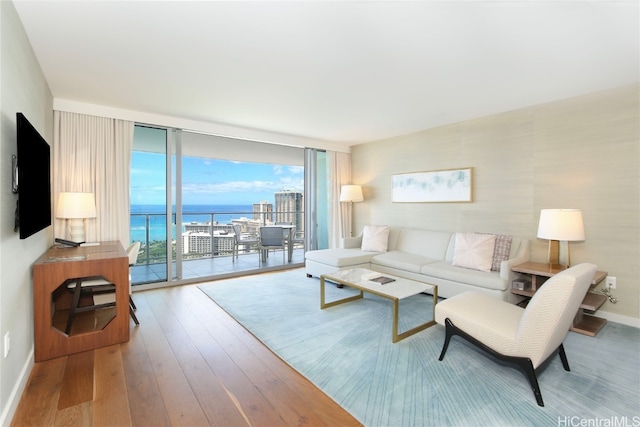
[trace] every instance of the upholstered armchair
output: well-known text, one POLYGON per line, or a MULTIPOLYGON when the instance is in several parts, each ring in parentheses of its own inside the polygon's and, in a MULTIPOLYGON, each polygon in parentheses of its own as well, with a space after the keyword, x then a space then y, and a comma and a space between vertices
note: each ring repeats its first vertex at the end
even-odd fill
POLYGON ((465 292, 438 303, 435 308, 435 320, 446 327, 445 340, 439 360, 443 360, 452 336, 458 335, 488 352, 500 360, 516 364, 523 369, 530 383, 539 406, 544 406, 535 370, 552 355, 558 352, 566 372, 570 370, 564 349, 563 342, 596 271, 596 265, 584 263, 570 268, 550 278, 534 295, 525 308, 475 292, 465 292))

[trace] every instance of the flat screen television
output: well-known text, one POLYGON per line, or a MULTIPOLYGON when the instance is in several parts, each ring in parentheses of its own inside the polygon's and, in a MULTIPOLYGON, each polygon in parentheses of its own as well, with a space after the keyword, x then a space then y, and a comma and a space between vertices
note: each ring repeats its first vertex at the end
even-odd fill
POLYGON ((21 112, 16 114, 17 130, 17 175, 18 203, 17 222, 19 226, 20 239, 24 239, 50 226, 52 221, 51 204, 50 146, 21 112))

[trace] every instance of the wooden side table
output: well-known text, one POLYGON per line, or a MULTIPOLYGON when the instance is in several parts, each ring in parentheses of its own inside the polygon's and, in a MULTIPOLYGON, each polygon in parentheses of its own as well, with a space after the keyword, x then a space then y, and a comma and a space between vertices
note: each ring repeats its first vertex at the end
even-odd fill
MULTIPOLYGON (((607 298, 605 295, 589 291, 584 298, 576 315, 570 330, 583 334, 591 336, 595 336, 598 332, 606 323, 606 319, 594 316, 584 312, 594 313, 603 305, 607 298)), ((566 269, 553 267, 545 263, 528 262, 512 267, 512 271, 523 274, 529 275, 531 279, 531 286, 522 290, 511 287, 511 293, 531 298, 535 293, 544 283, 549 278, 566 269)), ((606 278, 607 272, 597 270, 590 286, 593 287, 606 278)))
POLYGON ((36 362, 118 343, 129 341, 129 270, 127 254, 119 241, 112 241, 95 246, 68 248, 52 247, 36 261, 33 268, 34 304, 34 357, 36 362), (69 292, 64 284, 69 278, 83 278, 100 276, 116 285, 115 298, 115 317, 100 329, 77 334, 69 335, 54 325, 54 318, 57 295, 68 296, 69 292))

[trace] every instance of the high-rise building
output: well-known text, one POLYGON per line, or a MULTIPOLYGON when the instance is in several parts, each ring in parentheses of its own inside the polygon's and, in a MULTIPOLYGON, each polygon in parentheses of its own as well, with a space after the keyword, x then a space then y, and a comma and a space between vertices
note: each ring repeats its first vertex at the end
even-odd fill
POLYGON ((266 224, 267 223, 273 222, 273 204, 266 201, 261 201, 261 202, 253 204, 253 219, 258 220, 262 223, 266 224))
MULTIPOLYGON (((243 217, 239 218, 232 219, 232 225, 239 225, 242 233, 254 236, 258 236, 260 226, 264 225, 263 224, 262 220, 256 219, 250 219, 243 217)), ((269 225, 272 223, 266 223, 269 225)))
POLYGON ((192 222, 185 225, 185 231, 182 235, 182 248, 183 254, 211 254, 216 255, 229 254, 233 252, 234 242, 233 227, 229 224, 222 224, 206 222, 204 223, 192 222))
POLYGON ((212 239, 210 233, 198 232, 185 232, 183 235, 183 254, 190 253, 207 254, 211 253, 212 245, 212 239))
POLYGON ((303 193, 290 190, 285 190, 275 193, 275 223, 290 223, 296 227, 296 231, 299 232, 304 231, 304 198, 303 193))
POLYGON ((184 224, 185 231, 188 232, 192 232, 207 233, 211 234, 212 230, 212 225, 210 222, 206 222, 200 223, 195 221, 190 223, 184 224))

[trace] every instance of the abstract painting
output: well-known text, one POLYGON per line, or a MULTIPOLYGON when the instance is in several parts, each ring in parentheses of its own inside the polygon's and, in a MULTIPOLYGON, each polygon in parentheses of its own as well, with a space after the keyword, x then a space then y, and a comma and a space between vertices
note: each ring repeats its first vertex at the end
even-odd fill
POLYGON ((463 169, 441 170, 435 171, 399 174, 392 175, 392 202, 472 202, 472 168, 465 168, 463 169))

